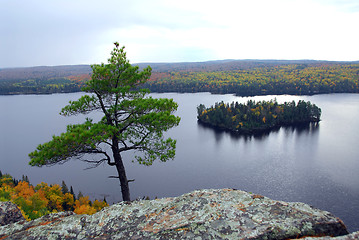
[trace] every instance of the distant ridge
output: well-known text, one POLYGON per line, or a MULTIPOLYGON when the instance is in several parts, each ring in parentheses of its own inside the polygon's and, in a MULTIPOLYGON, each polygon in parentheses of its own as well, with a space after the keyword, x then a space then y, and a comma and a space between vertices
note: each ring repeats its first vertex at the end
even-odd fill
POLYGON ((230 59, 226 59, 224 60, 215 60, 200 62, 189 62, 167 63, 139 63, 133 64, 138 66, 141 68, 147 67, 149 65, 152 67, 153 71, 158 72, 184 71, 192 71, 196 72, 205 71, 205 72, 212 71, 223 71, 244 70, 253 68, 264 67, 271 67, 283 65, 294 64, 302 64, 315 65, 326 64, 355 63, 359 62, 347 62, 329 61, 307 60, 278 60, 246 59, 242 60, 230 59))
MULTIPOLYGON (((344 92, 351 93, 359 93, 359 61, 351 62, 307 60, 263 60, 259 59, 247 60, 237 60, 227 59, 202 62, 156 63, 142 63, 132 64, 142 69, 149 65, 153 68, 151 78, 143 86, 153 92, 203 92, 236 94, 241 96, 271 94, 296 94, 300 95, 307 94, 334 93, 344 92)), ((42 66, 22 68, 14 68, 0 69, 0 95, 29 94, 44 94, 78 92, 91 77, 92 70, 90 65, 66 65, 62 66, 42 66)))
MULTIPOLYGON (((216 60, 200 62, 185 62, 163 63, 135 63, 132 65, 137 65, 141 69, 147 67, 149 64, 154 72, 174 72, 178 71, 198 72, 224 71, 243 70, 262 67, 273 67, 283 65, 293 64, 314 65, 314 66, 318 65, 345 64, 357 64, 359 61, 333 61, 311 60, 274 60, 248 59, 242 60, 227 59, 223 60, 216 60)), ((34 79, 44 79, 73 76, 76 75, 90 74, 92 72, 90 65, 63 65, 59 66, 40 66, 30 67, 8 68, 4 68, 0 69, 0 81, 34 79)))
POLYGON ((10 68, 6 68, 0 69, 0 81, 13 80, 36 79, 41 79, 58 78, 71 76, 75 75, 90 74, 92 70, 91 69, 90 65, 63 65, 61 66, 42 66, 30 67, 10 68))

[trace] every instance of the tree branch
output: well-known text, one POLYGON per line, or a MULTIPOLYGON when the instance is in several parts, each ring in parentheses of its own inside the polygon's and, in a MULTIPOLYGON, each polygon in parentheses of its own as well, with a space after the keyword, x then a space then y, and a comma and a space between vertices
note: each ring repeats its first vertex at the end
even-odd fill
POLYGON ((104 151, 102 151, 98 149, 89 149, 87 150, 82 152, 82 154, 98 154, 96 153, 104 154, 105 156, 105 158, 97 161, 98 160, 82 160, 82 159, 80 160, 88 163, 93 163, 97 164, 98 161, 101 161, 101 163, 99 163, 96 167, 102 163, 103 161, 107 161, 107 164, 111 166, 113 166, 116 164, 113 162, 111 162, 111 159, 109 155, 104 151))
POLYGON ((126 144, 125 147, 119 149, 119 152, 131 150, 142 148, 142 147, 139 146, 144 142, 151 132, 147 132, 142 138, 139 142, 136 143, 129 147, 126 144))
POLYGON ((112 125, 112 121, 110 120, 112 120, 107 111, 102 99, 102 97, 98 91, 96 90, 94 90, 94 91, 98 98, 101 106, 101 108, 106 117, 107 123, 107 124, 112 125))
MULTIPOLYGON (((108 178, 119 178, 119 176, 108 176, 108 178)), ((136 180, 134 179, 130 179, 126 181, 129 183, 129 182, 133 182, 136 180)))
POLYGON ((82 159, 80 160, 89 164, 91 164, 94 166, 90 166, 84 169, 87 170, 92 169, 97 167, 103 163, 104 162, 108 160, 104 158, 105 159, 97 160, 88 160, 82 159))

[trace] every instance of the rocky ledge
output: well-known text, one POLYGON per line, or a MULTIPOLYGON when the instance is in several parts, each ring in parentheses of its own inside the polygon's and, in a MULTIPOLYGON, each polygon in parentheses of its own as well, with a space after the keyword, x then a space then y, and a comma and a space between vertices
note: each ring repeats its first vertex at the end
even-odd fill
MULTIPOLYGON (((276 201, 260 195, 252 194, 243 191, 228 189, 222 189, 216 190, 211 189, 195 191, 178 197, 118 203, 104 209, 93 215, 77 215, 71 212, 64 212, 47 215, 33 221, 27 222, 20 218, 18 222, 8 224, 0 227, 0 239, 291 239, 307 237, 321 237, 316 239, 328 239, 332 237, 348 234, 346 227, 340 219, 335 217, 331 213, 314 208, 304 203, 276 201)), ((359 236, 358 232, 338 239, 354 239, 359 236)))
MULTIPOLYGON (((22 214, 19 208, 14 204, 10 202, 0 202, 0 226, 3 226, 8 224, 17 222, 21 221, 25 221, 25 219, 22 214)), ((0 233, 1 235, 1 230, 0 233)))

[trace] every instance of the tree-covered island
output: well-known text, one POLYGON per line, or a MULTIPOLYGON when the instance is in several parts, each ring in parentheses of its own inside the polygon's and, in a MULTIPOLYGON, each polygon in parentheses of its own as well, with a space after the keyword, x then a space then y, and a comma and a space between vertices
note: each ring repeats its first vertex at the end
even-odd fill
POLYGON ((213 106, 206 108, 202 103, 197 107, 198 117, 197 115, 198 121, 212 127, 228 130, 239 133, 255 133, 272 129, 272 128, 289 125, 294 125, 313 122, 320 122, 321 109, 314 104, 300 100, 296 103, 295 101, 279 104, 275 99, 268 101, 261 101, 257 102, 250 100, 246 104, 235 102, 230 104, 222 102, 217 103, 213 106))

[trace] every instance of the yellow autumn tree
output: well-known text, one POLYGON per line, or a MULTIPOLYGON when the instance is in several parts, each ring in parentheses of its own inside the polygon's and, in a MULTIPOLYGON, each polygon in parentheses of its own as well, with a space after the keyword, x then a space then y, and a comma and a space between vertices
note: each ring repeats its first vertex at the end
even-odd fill
POLYGON ((81 197, 77 200, 75 202, 74 212, 77 214, 88 214, 90 215, 95 213, 96 211, 96 209, 94 207, 90 206, 90 201, 88 196, 84 197, 81 197))
POLYGON ((34 187, 26 181, 17 181, 7 174, 4 175, 0 174, 0 201, 11 201, 17 205, 26 219, 31 220, 35 219, 51 212, 66 211, 70 211, 74 210, 76 214, 92 214, 109 205, 104 201, 95 200, 93 204, 91 202, 88 196, 82 197, 75 201, 73 193, 63 193, 61 187, 57 184, 48 186, 48 184, 43 182, 34 187))

